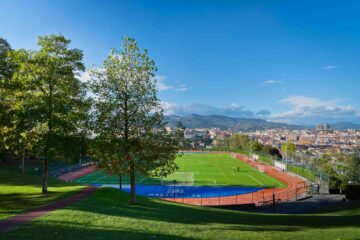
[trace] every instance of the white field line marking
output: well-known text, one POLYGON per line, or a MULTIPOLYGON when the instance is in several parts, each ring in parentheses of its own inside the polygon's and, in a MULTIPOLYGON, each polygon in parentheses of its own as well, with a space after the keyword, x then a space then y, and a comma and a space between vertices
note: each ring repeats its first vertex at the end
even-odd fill
MULTIPOLYGON (((276 183, 279 184, 279 182, 274 179, 266 174, 267 173, 263 173, 263 175, 271 180, 276 183)), ((281 184, 279 185, 285 185, 281 182, 280 181, 281 184)))
POLYGON ((104 176, 103 176, 99 178, 92 182, 98 182, 103 179, 109 176, 106 175, 104 176))
POLYGON ((246 175, 254 180, 263 186, 264 184, 252 176, 248 174, 246 174, 246 175))
POLYGON ((215 163, 215 165, 219 171, 220 172, 224 175, 227 180, 229 180, 228 176, 226 175, 224 171, 222 171, 220 167, 219 167, 217 163, 215 163))

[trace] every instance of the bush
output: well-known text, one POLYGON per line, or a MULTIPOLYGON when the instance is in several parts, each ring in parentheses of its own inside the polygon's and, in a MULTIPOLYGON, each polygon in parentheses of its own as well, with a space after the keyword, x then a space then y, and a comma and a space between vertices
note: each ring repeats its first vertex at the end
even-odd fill
POLYGON ((347 186, 346 184, 344 191, 347 199, 351 200, 355 200, 360 199, 360 184, 348 184, 347 186))
POLYGON ((305 178, 309 179, 309 180, 314 182, 316 179, 316 177, 314 173, 310 170, 306 169, 296 166, 289 164, 288 165, 288 171, 292 172, 305 178))

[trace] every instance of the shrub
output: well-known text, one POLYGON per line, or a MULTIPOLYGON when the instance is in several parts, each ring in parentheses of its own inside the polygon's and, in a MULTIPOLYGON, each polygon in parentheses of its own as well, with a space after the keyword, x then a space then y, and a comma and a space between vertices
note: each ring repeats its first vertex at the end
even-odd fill
POLYGON ((351 200, 355 200, 360 199, 360 184, 348 184, 347 186, 346 184, 344 191, 347 199, 351 200))

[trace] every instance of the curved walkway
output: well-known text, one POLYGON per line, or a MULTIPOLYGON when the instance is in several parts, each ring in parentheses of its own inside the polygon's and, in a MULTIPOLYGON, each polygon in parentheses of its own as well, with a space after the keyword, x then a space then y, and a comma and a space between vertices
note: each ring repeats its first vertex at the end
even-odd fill
POLYGON ((228 205, 251 204, 255 204, 257 206, 265 205, 273 203, 273 201, 278 202, 286 202, 291 200, 295 200, 303 196, 306 192, 307 185, 303 180, 295 176, 290 175, 272 166, 266 165, 253 159, 249 157, 244 156, 240 154, 232 154, 234 158, 238 159, 258 169, 262 169, 265 173, 287 184, 287 188, 279 188, 265 189, 252 193, 230 196, 225 197, 203 198, 162 198, 164 200, 188 204, 195 205, 207 206, 228 205))
POLYGON ((81 190, 74 195, 45 206, 36 209, 29 212, 13 216, 1 221, 0 222, 0 233, 3 233, 11 230, 36 218, 43 216, 51 212, 65 207, 88 196, 94 191, 98 188, 92 187, 85 187, 85 188, 81 190))

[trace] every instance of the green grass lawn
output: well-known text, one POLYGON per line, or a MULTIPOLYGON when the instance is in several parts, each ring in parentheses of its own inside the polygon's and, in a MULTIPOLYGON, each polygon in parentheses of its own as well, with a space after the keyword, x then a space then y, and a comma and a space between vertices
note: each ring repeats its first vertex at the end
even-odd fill
POLYGON ((84 187, 73 184, 68 184, 56 179, 49 179, 49 193, 45 195, 41 194, 41 177, 39 176, 28 174, 23 175, 13 169, 7 168, 0 168, 0 219, 3 219, 12 215, 20 213, 30 209, 35 208, 54 201, 66 196, 84 187))
POLYGON ((264 214, 225 210, 176 204, 155 199, 140 197, 138 205, 133 206, 129 205, 129 195, 116 189, 102 188, 93 193, 90 197, 74 204, 31 222, 3 235, 0 239, 85 239, 89 240, 96 239, 269 239, 273 240, 290 239, 294 240, 301 239, 360 239, 360 201, 347 208, 327 213, 296 215, 264 214))
MULTIPOLYGON (((185 154, 181 157, 178 157, 176 161, 179 167, 178 171, 162 180, 171 182, 176 179, 179 182, 188 182, 192 177, 194 180, 194 185, 213 186, 217 185, 236 186, 263 187, 285 187, 285 184, 264 173, 259 172, 258 170, 239 160, 233 158, 227 154, 185 154)), ((97 172, 90 174, 79 179, 75 182, 82 183, 116 184, 117 184, 119 180, 118 176, 108 176, 98 170, 97 172)), ((148 178, 141 176, 137 176, 137 182, 141 184, 160 184, 161 178, 148 178)), ((129 178, 124 176, 123 181, 124 185, 129 183, 129 178)))

